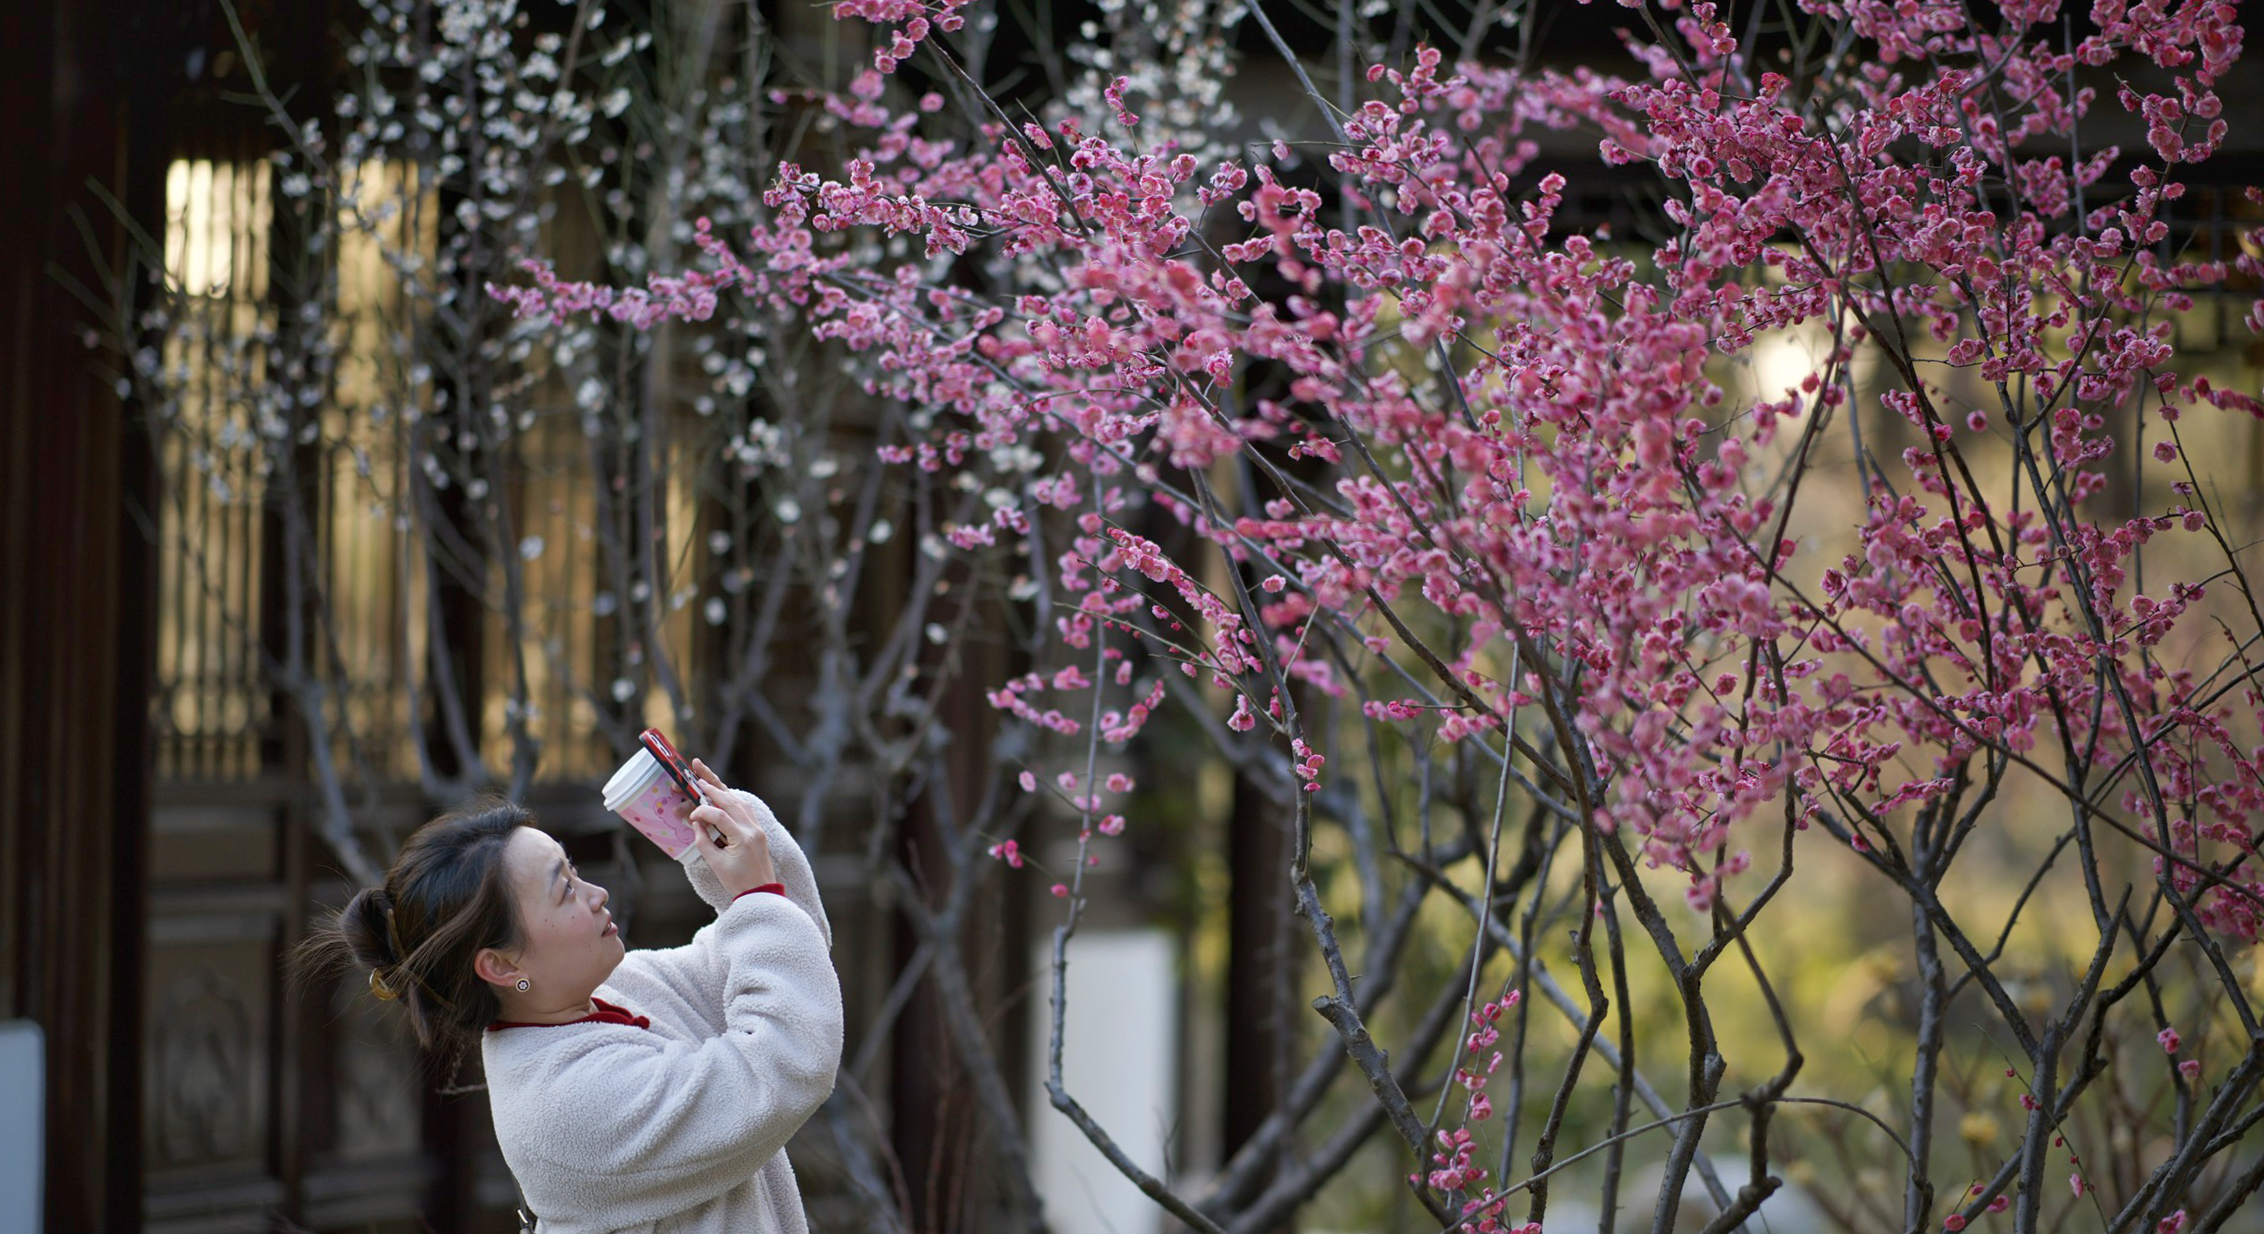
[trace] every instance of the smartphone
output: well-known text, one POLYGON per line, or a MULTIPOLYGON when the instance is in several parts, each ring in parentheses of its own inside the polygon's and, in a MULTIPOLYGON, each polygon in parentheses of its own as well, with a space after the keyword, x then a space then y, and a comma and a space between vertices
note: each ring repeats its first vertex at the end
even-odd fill
POLYGON ((704 803, 705 799, 692 770, 658 728, 649 728, 640 733, 639 742, 659 763, 663 770, 687 796, 695 801, 704 803))

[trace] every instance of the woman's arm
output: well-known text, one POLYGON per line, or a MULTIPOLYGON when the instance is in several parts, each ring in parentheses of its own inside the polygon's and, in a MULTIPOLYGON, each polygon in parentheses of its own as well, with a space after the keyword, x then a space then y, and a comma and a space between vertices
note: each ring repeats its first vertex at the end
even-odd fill
MULTIPOLYGON (((819 895, 812 864, 788 830, 760 798, 745 790, 731 789, 714 780, 714 787, 733 796, 750 809, 768 837, 771 859, 788 898, 815 922, 829 949, 833 941, 830 926, 819 895)), ((733 896, 703 861, 692 862, 685 868, 696 892, 720 913, 732 902, 733 896)))
MULTIPOLYGON (((630 951, 608 983, 637 1009, 656 1012, 664 1001, 679 1018, 695 1019, 705 1033, 720 1031, 727 993, 723 973, 711 948, 703 946, 704 936, 715 928, 710 925, 686 947, 630 951)), ((726 825, 760 828, 767 843, 770 877, 783 887, 787 899, 811 919, 829 950, 831 945, 830 926, 820 901, 810 861, 767 805, 752 794, 723 785, 703 763, 694 762, 695 772, 701 776, 712 799, 731 799, 726 825)), ((770 891, 733 892, 703 858, 686 864, 688 878, 697 893, 721 915, 741 896, 772 897, 770 891)))

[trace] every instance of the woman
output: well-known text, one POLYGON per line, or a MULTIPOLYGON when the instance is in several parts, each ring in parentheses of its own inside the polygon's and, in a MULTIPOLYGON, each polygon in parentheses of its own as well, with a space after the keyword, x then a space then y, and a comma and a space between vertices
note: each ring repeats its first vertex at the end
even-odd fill
POLYGON ((807 858, 760 800, 726 787, 704 763, 693 763, 708 798, 691 816, 710 838, 689 868, 693 884, 719 915, 680 949, 625 951, 602 888, 586 881, 521 806, 505 803, 447 815, 418 829, 380 886, 357 893, 315 950, 367 964, 374 995, 403 1005, 422 1043, 445 1059, 479 1043, 497 1138, 542 1234, 804 1234, 807 1222, 783 1145, 832 1091, 844 1031, 838 980, 829 959, 830 934, 807 858))

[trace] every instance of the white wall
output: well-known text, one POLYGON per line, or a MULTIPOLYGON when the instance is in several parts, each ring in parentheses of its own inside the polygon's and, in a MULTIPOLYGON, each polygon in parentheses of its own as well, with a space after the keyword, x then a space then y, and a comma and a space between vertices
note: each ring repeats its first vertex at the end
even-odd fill
MULTIPOLYGON (((1137 1165, 1167 1180, 1167 1136, 1177 1117, 1179 1019, 1176 947, 1162 930, 1081 932, 1069 942, 1063 1070, 1065 1088, 1137 1165)), ((1165 1214, 1105 1160, 1066 1115, 1052 1108, 1045 1089, 1051 1026, 1051 933, 1046 929, 1034 960, 1039 995, 1030 1000, 1032 1056, 1030 1121, 1034 1180, 1053 1234, 1157 1234, 1165 1214)))
POLYGON ((33 1231, 41 1226, 43 1163, 43 1059, 41 1030, 31 1021, 0 1021, 0 1231, 33 1231))

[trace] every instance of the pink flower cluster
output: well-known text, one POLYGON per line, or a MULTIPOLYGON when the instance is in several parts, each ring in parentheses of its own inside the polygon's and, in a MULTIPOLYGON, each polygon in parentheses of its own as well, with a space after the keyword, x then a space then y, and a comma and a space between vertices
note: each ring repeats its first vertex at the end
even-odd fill
MULTIPOLYGON (((1991 756, 2043 766, 2067 748, 2125 756, 2118 786, 2169 880, 2217 931, 2251 940, 2264 925, 2264 749, 2253 748, 2257 692, 2230 698, 2154 655, 2205 593, 2198 582, 2137 594, 2132 562, 2153 537, 2206 530, 2203 511, 2082 516, 2134 408, 2169 426, 2191 408, 2264 412, 2256 398, 2183 375, 2163 317, 2200 289, 2264 275, 2256 245, 2217 261, 2158 255, 2186 169, 2215 155, 2227 128, 2217 88, 2242 46, 2231 4, 2100 0, 2081 44, 2062 46, 2056 4, 2010 3, 1983 26, 1952 5, 1813 0, 1803 6, 1876 45, 1833 94, 1748 70, 1717 4, 1674 9, 1674 44, 1638 46, 1644 78, 1445 64, 1435 49, 1368 73, 1373 92, 1345 121, 1334 199, 1263 162, 1219 164, 1086 132, 1081 121, 985 127, 971 146, 924 138, 869 77, 837 109, 877 137, 835 177, 784 164, 739 252, 699 232, 711 269, 624 291, 568 283, 537 267, 533 286, 495 289, 522 314, 703 319, 726 289, 859 357, 869 392, 932 412, 933 432, 882 451, 891 462, 1018 486, 1011 506, 950 538, 964 552, 1044 544, 1067 602, 1052 617, 1063 648, 1108 654, 1107 680, 1022 678, 992 691, 993 705, 1066 737, 1083 726, 1033 697, 1128 685, 1134 643, 1230 700, 1230 729, 1289 724, 1273 673, 1332 694, 1355 688, 1329 650, 1342 646, 1425 682, 1364 703, 1371 719, 1493 741, 1511 709, 1545 703, 1582 745, 1590 816, 1655 864, 1686 872, 1700 912, 1747 862, 1731 837, 1758 810, 1831 821, 1866 852, 1892 842, 1891 819, 1935 812, 1991 756), (1817 572, 1800 559, 1799 494, 1761 481, 1864 398, 1910 424, 1898 471, 1873 477, 1856 548, 1817 572), (1564 224, 1565 176, 1526 177, 1540 128, 1598 132, 1604 162, 1647 164, 1668 181, 1671 236, 1646 257, 1564 224), (2143 125, 2150 155, 2114 186, 2115 150, 2070 151, 2070 132, 2101 101, 2073 72, 2137 57, 2168 87, 2112 100, 2143 125), (1710 362, 1801 328, 1830 337, 1811 372, 1747 405, 1732 405, 1710 362), (1317 486, 1275 486, 1248 509, 1214 511, 1185 479, 1239 455, 1264 473, 1272 448, 1327 469, 1317 486), (1125 514, 1152 502, 1246 574, 1247 592, 1216 593, 1201 565, 1125 529, 1125 514), (1988 434, 2017 435, 2037 469, 1982 482, 1976 447, 1988 434), (1005 291, 932 281, 943 257, 982 259, 1005 291), (1859 355, 1929 359, 1887 367, 1884 391, 1857 390, 1859 355), (875 266, 850 234, 916 242, 875 266), (1287 397, 1244 397, 1242 377, 1262 366, 1287 397), (1992 397, 1973 407, 1936 370, 1966 373, 1992 397), (1046 466, 1021 479, 1001 458, 1036 450, 1046 466), (1049 516, 1075 528, 1067 543, 1034 532, 1049 516)), ((850 0, 835 13, 887 27, 882 74, 961 18, 958 3, 850 0)), ((1159 680, 1087 739, 1129 741, 1163 701, 1159 680)), ((1317 788, 1319 760, 1293 730, 1299 779, 1317 788)))

